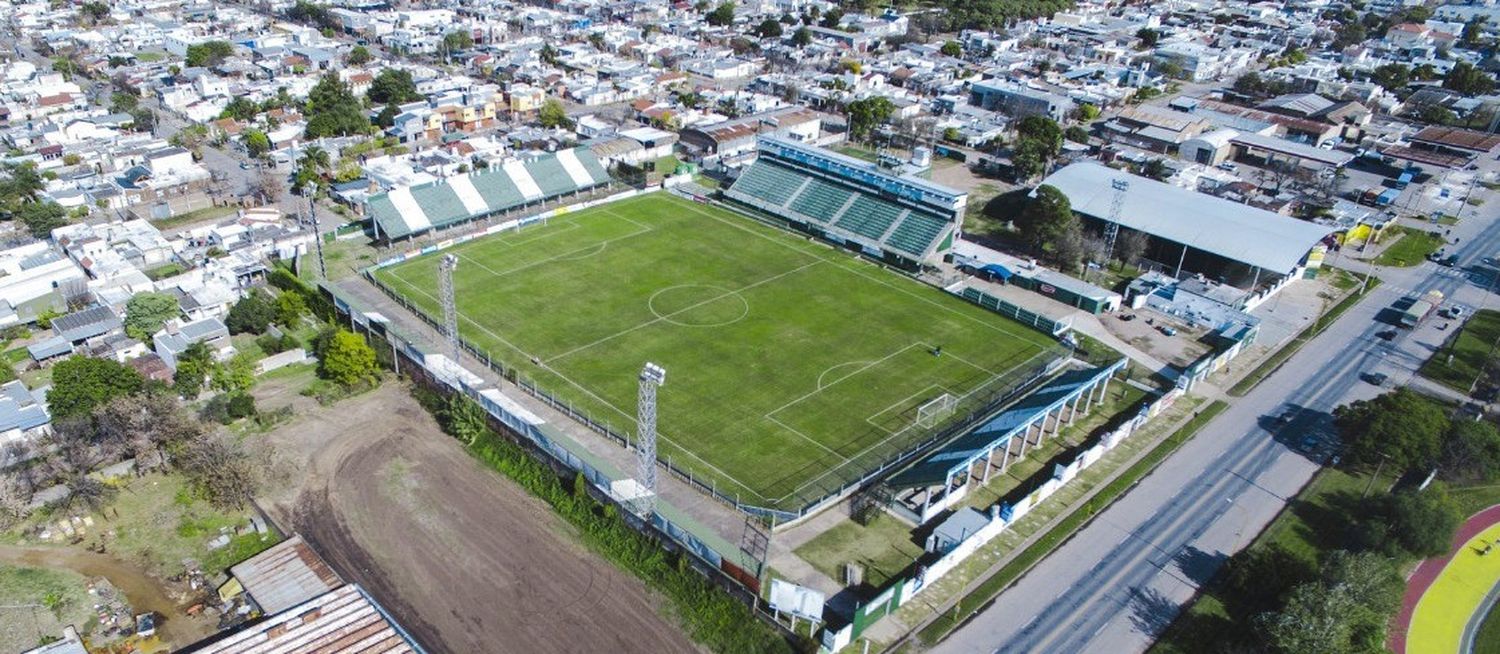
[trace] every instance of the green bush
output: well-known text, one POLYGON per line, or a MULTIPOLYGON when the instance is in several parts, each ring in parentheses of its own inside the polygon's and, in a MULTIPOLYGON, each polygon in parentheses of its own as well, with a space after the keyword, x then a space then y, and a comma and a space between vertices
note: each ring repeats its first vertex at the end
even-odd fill
POLYGON ((445 399, 429 391, 417 390, 414 395, 438 419, 448 433, 466 442, 471 454, 551 505, 557 513, 577 527, 585 544, 617 566, 632 573, 669 599, 673 611, 690 636, 713 651, 730 653, 791 652, 795 649, 772 627, 755 618, 751 609, 717 588, 711 581, 692 569, 689 559, 681 553, 669 553, 646 535, 630 527, 612 505, 602 504, 589 494, 587 481, 579 473, 568 486, 550 467, 527 453, 523 448, 496 434, 486 425, 484 412, 465 396, 457 395, 445 399))

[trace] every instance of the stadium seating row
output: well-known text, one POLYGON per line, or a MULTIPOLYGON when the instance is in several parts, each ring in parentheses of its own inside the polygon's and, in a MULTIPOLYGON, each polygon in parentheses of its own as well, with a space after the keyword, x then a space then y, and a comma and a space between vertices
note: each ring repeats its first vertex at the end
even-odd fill
POLYGON ((540 189, 543 199, 609 182, 609 175, 593 153, 585 147, 572 150, 550 154, 522 163, 514 174, 523 178, 519 180, 501 166, 493 166, 487 170, 373 196, 367 202, 367 212, 375 220, 380 233, 389 239, 405 237, 431 229, 520 206, 527 201, 526 195, 540 189), (526 191, 533 183, 536 188, 526 191))
POLYGON ((768 210, 799 222, 810 221, 820 224, 834 233, 858 236, 910 257, 920 258, 945 234, 950 223, 940 216, 908 208, 864 192, 811 176, 763 158, 749 165, 728 192, 728 196, 768 210))

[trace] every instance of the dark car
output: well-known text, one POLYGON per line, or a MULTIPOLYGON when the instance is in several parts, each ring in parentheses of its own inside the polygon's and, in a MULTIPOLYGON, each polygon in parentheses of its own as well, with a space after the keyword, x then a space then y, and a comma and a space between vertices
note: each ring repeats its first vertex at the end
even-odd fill
POLYGON ((1437 261, 1441 265, 1447 267, 1454 267, 1458 261, 1458 255, 1449 255, 1437 261))
POLYGON ((1389 341, 1393 339, 1397 334, 1396 330, 1392 329, 1383 331, 1377 333, 1377 337, 1383 340, 1389 341))
POLYGON ((1366 373, 1363 377, 1364 381, 1370 384, 1383 387, 1389 379, 1387 374, 1381 373, 1366 373))

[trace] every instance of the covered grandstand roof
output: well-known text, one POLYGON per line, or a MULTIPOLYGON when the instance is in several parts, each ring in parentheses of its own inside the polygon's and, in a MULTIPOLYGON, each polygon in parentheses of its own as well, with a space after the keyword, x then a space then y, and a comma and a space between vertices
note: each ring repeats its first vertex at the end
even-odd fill
POLYGON ((893 476, 887 483, 896 489, 937 485, 956 475, 986 456, 992 451, 1003 446, 1042 416, 1056 410, 1087 389, 1091 388, 1123 366, 1123 361, 1109 366, 1064 372, 1001 412, 979 427, 944 446, 905 470, 893 476))
POLYGON ((401 238, 566 193, 599 185, 609 181, 609 175, 589 148, 575 148, 524 161, 511 161, 491 166, 488 170, 446 178, 422 185, 397 187, 367 200, 367 208, 380 233, 389 239, 401 238))
POLYGON ((1043 183, 1057 188, 1068 197, 1074 211, 1097 219, 1109 220, 1114 196, 1111 180, 1126 179, 1129 183, 1118 220, 1120 225, 1229 259, 1278 273, 1290 272, 1314 246, 1331 232, 1332 228, 1283 216, 1247 205, 1221 199, 1110 168, 1094 162, 1073 163, 1046 178, 1043 183))

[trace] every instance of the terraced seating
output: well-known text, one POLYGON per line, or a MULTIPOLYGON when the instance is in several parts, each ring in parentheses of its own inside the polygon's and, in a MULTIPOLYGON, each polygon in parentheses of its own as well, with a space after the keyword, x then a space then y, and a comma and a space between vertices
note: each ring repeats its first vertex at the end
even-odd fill
POLYGON ((754 162, 740 177, 731 190, 769 203, 781 208, 802 185, 806 177, 790 170, 765 162, 754 162))
POLYGON ((892 248, 919 257, 942 233, 949 223, 940 218, 923 213, 913 211, 899 224, 885 242, 892 248))
POLYGON ((810 184, 793 200, 789 208, 817 222, 826 223, 848 202, 853 192, 832 184, 813 178, 810 184))
POLYGON ((878 241, 906 209, 861 193, 837 220, 834 226, 874 240, 878 241))
POLYGON ((575 148, 575 155, 596 183, 603 183, 609 181, 609 176, 603 165, 599 161, 593 152, 588 147, 575 148))

